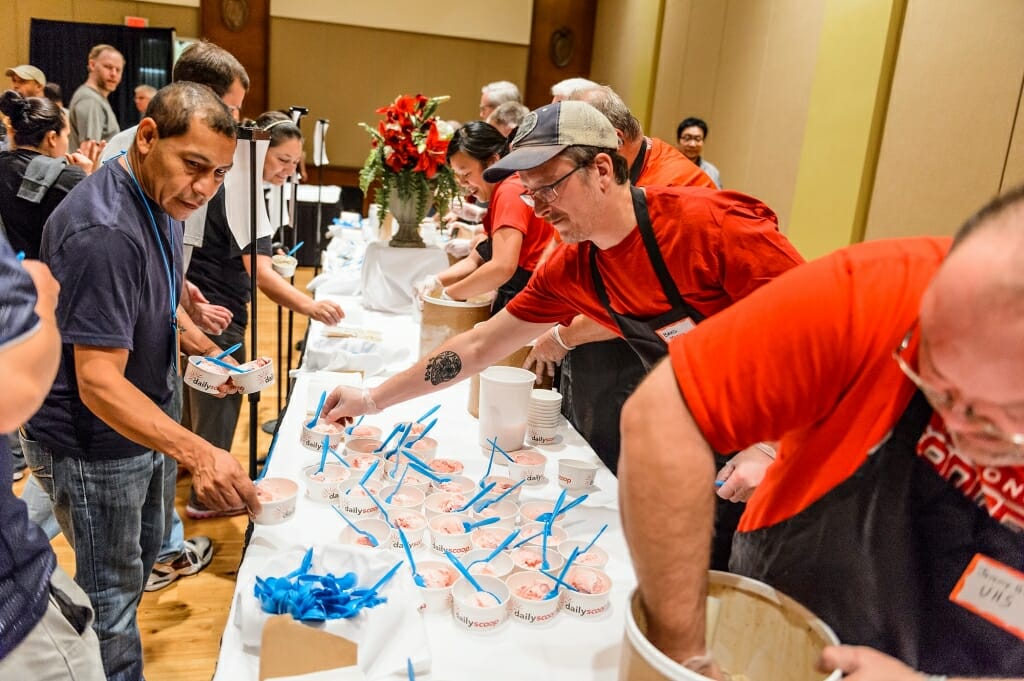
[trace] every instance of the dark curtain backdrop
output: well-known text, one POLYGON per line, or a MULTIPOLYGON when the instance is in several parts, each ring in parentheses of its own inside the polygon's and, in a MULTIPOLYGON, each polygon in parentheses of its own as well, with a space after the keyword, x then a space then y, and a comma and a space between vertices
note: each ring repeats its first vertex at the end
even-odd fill
POLYGON ((132 28, 118 25, 96 24, 45 20, 32 18, 30 28, 30 63, 42 69, 49 81, 58 83, 63 90, 64 104, 68 105, 76 89, 87 80, 88 72, 88 53, 94 45, 103 43, 110 44, 122 52, 126 62, 121 84, 108 98, 111 106, 117 116, 122 129, 135 125, 141 118, 134 105, 134 88, 141 84, 149 84, 159 89, 170 82, 174 55, 174 28, 132 28))

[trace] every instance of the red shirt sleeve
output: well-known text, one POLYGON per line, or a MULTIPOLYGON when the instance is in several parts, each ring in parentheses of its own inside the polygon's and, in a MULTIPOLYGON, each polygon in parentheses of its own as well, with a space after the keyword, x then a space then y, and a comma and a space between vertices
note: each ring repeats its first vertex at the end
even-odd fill
POLYGON ((578 303, 588 295, 581 285, 581 272, 579 267, 584 249, 575 244, 561 244, 532 276, 526 288, 516 295, 505 308, 511 314, 520 320, 532 323, 547 323, 568 325, 577 314, 583 311, 578 303))

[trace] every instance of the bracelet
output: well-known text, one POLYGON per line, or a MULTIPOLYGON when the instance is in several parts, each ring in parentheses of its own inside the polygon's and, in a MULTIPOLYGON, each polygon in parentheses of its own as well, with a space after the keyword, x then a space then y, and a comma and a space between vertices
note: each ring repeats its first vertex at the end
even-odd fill
POLYGON ((369 389, 363 387, 362 392, 362 399, 365 409, 365 413, 369 415, 380 413, 380 409, 378 409, 370 393, 369 389))
POLYGON ((573 350, 577 346, 569 346, 561 339, 559 331, 560 325, 555 325, 552 329, 552 337, 561 347, 567 351, 573 350))
POLYGON ((927 675, 924 677, 924 681, 948 681, 948 676, 944 675, 927 675))
POLYGON ((775 449, 768 445, 762 442, 759 442, 754 445, 757 448, 767 456, 774 461, 776 458, 777 453, 775 449))

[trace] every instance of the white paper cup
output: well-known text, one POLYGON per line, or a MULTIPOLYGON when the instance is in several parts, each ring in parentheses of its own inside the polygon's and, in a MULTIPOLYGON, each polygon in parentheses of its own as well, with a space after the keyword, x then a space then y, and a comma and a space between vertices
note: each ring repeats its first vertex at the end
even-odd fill
POLYGON ((419 611, 428 614, 448 613, 452 605, 452 586, 460 577, 455 568, 445 562, 437 561, 417 561, 416 566, 419 573, 428 582, 426 587, 416 586, 421 601, 418 607, 419 611))
POLYGON ((428 436, 419 440, 412 445, 411 450, 414 456, 429 464, 435 457, 438 447, 438 441, 428 436))
POLYGON ((467 496, 467 499, 472 497, 477 492, 477 482, 469 477, 463 476, 456 476, 446 475, 445 477, 451 477, 450 481, 443 483, 431 482, 431 488, 439 492, 460 493, 467 496))
POLYGON ((500 602, 493 605, 485 605, 481 603, 492 600, 483 593, 484 601, 477 602, 478 593, 466 579, 460 579, 452 586, 453 606, 453 615, 458 627, 471 631, 484 632, 494 630, 508 619, 509 590, 503 581, 492 577, 482 576, 474 579, 485 589, 499 598, 500 602))
POLYGON ((374 454, 377 449, 380 448, 383 443, 379 438, 350 438, 345 443, 345 455, 350 456, 358 454, 374 454))
POLYGON ((425 499, 425 495, 422 489, 408 485, 408 476, 389 504, 386 500, 396 489, 397 485, 393 484, 384 486, 381 490, 380 500, 390 514, 393 509, 406 509, 410 510, 421 511, 425 499))
POLYGON ((281 523, 289 519, 295 512, 298 489, 298 484, 288 478, 276 478, 272 477, 259 480, 256 484, 257 494, 259 495, 262 507, 261 511, 253 517, 254 523, 262 525, 272 525, 281 523))
POLYGON ((320 464, 313 464, 303 469, 308 496, 315 501, 328 502, 337 501, 339 484, 349 479, 351 474, 349 469, 340 463, 327 461, 321 473, 317 473, 320 464))
POLYGON ((532 625, 541 625, 551 621, 557 614, 561 607, 561 601, 558 594, 551 598, 545 600, 544 596, 554 587, 556 581, 534 572, 518 572, 507 577, 506 581, 510 594, 509 614, 516 620, 532 625))
POLYGON ((215 365, 204 356, 190 356, 183 380, 184 384, 198 391, 210 394, 218 394, 217 388, 227 382, 231 373, 237 373, 215 365))
POLYGON ((458 493, 436 492, 427 496, 424 503, 424 510, 428 520, 437 515, 459 513, 463 512, 457 510, 466 504, 471 497, 458 493))
POLYGON ((610 607, 610 592, 612 583, 610 577, 603 571, 588 567, 578 566, 574 564, 569 569, 563 581, 581 590, 577 593, 569 589, 562 589, 562 608, 568 613, 583 618, 594 618, 603 615, 610 607))
MULTIPOLYGON (((578 555, 573 564, 585 567, 589 567, 599 569, 603 569, 606 565, 609 559, 608 553, 600 547, 595 545, 589 549, 586 553, 578 555)), ((574 549, 581 549, 590 541, 574 540, 567 540, 558 542, 558 550, 560 554, 568 560, 574 549)))
POLYGON ((444 514, 428 519, 428 526, 430 531, 431 547, 436 553, 443 554, 449 552, 457 556, 462 556, 473 549, 469 533, 462 530, 462 522, 469 522, 469 517, 461 514, 444 514), (456 527, 461 531, 455 532, 456 527))
MULTIPOLYGON (((353 519, 362 518, 377 518, 379 514, 379 509, 373 501, 362 489, 357 478, 351 478, 339 484, 338 489, 339 494, 336 503, 346 515, 353 519)), ((378 483, 371 481, 366 481, 365 486, 376 498, 379 494, 380 488, 378 483)))
POLYGON ((278 274, 285 278, 289 278, 294 276, 298 263, 297 258, 283 254, 276 254, 271 257, 272 267, 278 274))
POLYGON ((391 523, 395 528, 391 530, 389 541, 392 549, 402 550, 404 546, 397 528, 401 528, 403 533, 408 541, 410 550, 415 550, 423 546, 423 540, 427 525, 426 517, 421 513, 410 509, 395 509, 388 512, 391 523))
POLYGON ((354 471, 360 475, 367 470, 372 467, 374 463, 378 463, 377 469, 371 477, 371 479, 381 479, 384 475, 384 461, 374 454, 362 454, 348 455, 344 457, 354 471))
POLYGON ((549 445, 556 442, 559 428, 559 425, 549 426, 539 426, 529 423, 527 429, 527 440, 530 444, 537 445, 549 445))
POLYGON ((547 462, 547 457, 532 448, 508 453, 515 460, 508 463, 509 477, 516 482, 524 479, 527 486, 538 485, 544 483, 544 475, 547 462))
MULTIPOLYGON (((513 562, 515 571, 538 572, 542 567, 543 554, 541 545, 526 544, 510 552, 509 556, 513 562)), ((557 551, 555 547, 549 542, 547 553, 548 565, 547 571, 554 574, 564 565, 565 560, 557 551)))
POLYGON ((479 438, 480 447, 489 454, 490 447, 486 440, 497 437, 498 445, 507 451, 521 448, 526 434, 527 414, 530 396, 535 378, 533 372, 516 367, 492 366, 480 373, 479 438))
POLYGON ((390 546, 390 538, 391 529, 386 522, 378 518, 364 518, 353 520, 353 524, 361 530, 370 534, 377 540, 377 546, 373 546, 367 537, 356 532, 347 525, 342 531, 340 538, 341 543, 367 548, 373 550, 387 550, 390 546))
POLYGON ((304 422, 302 428, 301 443, 304 448, 318 453, 322 453, 323 442, 325 435, 328 437, 329 447, 333 449, 337 447, 344 439, 344 435, 343 428, 334 424, 325 424, 319 421, 312 429, 304 422), (324 432, 322 429, 328 426, 337 432, 324 432))
MULTIPOLYGON (((567 533, 565 529, 557 525, 552 525, 547 544, 548 544, 549 551, 558 545, 567 538, 567 533)), ((527 522, 522 525, 520 537, 524 539, 540 532, 543 528, 544 524, 535 522, 527 522)), ((541 535, 528 540, 528 545, 540 546, 544 543, 541 535)))
POLYGON ((515 502, 510 501, 506 498, 499 502, 488 505, 482 513, 478 513, 475 508, 471 508, 471 517, 476 521, 494 517, 498 517, 499 521, 489 526, 495 527, 502 527, 510 531, 515 528, 518 519, 519 507, 515 502))
POLYGON ((514 567, 511 558, 503 552, 494 557, 487 563, 480 563, 471 567, 470 564, 474 561, 487 558, 493 550, 479 549, 473 549, 460 559, 474 576, 489 576, 503 579, 511 573, 514 567))
POLYGON ((268 357, 261 357, 238 366, 245 371, 243 373, 232 372, 231 381, 236 386, 241 394, 247 394, 257 392, 275 384, 273 360, 268 357))
POLYGON ((362 424, 358 426, 348 426, 345 430, 346 441, 350 439, 356 439, 360 438, 367 439, 380 439, 382 432, 381 428, 377 426, 366 424, 362 424))
POLYGON ((430 461, 431 470, 440 476, 455 476, 462 475, 464 469, 464 465, 460 460, 444 458, 438 459, 436 458, 430 461))
MULTIPOLYGON (((485 486, 492 482, 496 483, 489 494, 484 498, 491 498, 499 496, 511 488, 515 486, 516 482, 507 476, 499 475, 491 475, 484 479, 485 486)), ((520 486, 503 499, 505 500, 518 501, 523 486, 520 486)))
POLYGON ((561 459, 558 465, 558 482, 561 487, 570 490, 580 490, 589 488, 593 485, 598 468, 597 464, 580 460, 568 459, 561 459))

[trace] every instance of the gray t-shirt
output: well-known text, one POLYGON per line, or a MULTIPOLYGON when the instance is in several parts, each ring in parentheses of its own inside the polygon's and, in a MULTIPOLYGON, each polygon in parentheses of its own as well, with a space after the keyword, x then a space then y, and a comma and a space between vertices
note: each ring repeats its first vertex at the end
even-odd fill
POLYGON ((121 129, 107 98, 87 84, 83 84, 75 92, 69 105, 69 119, 70 127, 69 150, 76 150, 85 140, 108 141, 121 129))

